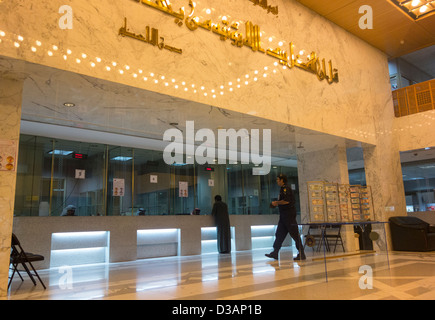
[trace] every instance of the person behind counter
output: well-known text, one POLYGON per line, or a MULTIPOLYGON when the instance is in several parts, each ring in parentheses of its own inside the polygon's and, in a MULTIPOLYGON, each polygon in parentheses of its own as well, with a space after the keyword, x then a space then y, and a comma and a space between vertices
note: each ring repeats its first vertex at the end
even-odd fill
POLYGON ((68 205, 67 207, 63 209, 61 216, 75 216, 75 212, 76 208, 74 205, 68 205))

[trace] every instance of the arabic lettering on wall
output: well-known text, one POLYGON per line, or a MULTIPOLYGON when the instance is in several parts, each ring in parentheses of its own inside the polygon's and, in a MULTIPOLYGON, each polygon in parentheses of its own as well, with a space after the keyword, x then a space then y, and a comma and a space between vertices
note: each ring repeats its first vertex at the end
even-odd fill
POLYGON ((251 2, 256 6, 257 5, 261 7, 262 8, 268 12, 266 13, 271 13, 275 15, 278 15, 278 6, 272 7, 274 6, 268 5, 268 0, 248 0, 251 2))
MULTIPOLYGON (((263 49, 261 45, 261 36, 260 27, 247 20, 245 24, 245 35, 239 32, 240 23, 236 22, 230 23, 225 16, 220 23, 214 23, 210 19, 201 21, 198 16, 194 16, 196 5, 192 0, 189 0, 190 13, 186 16, 184 7, 180 8, 178 12, 173 10, 169 0, 132 0, 134 1, 153 8, 172 16, 175 17, 175 22, 178 26, 182 26, 183 20, 189 30, 194 31, 200 28, 214 33, 218 35, 222 41, 230 40, 232 44, 237 47, 241 47, 245 46, 249 47, 255 52, 261 52, 279 60, 279 63, 289 68, 296 67, 315 74, 320 81, 325 80, 330 84, 339 82, 338 70, 333 67, 331 59, 328 62, 328 68, 327 68, 325 59, 320 59, 314 51, 307 57, 302 57, 301 52, 295 55, 295 48, 294 43, 290 42, 288 51, 283 50, 279 47, 272 49, 263 49)), ((166 49, 181 54, 182 50, 164 44, 164 37, 158 37, 158 29, 151 28, 151 37, 147 26, 145 36, 132 33, 128 31, 126 19, 123 28, 122 26, 118 34, 129 37, 157 46, 161 49, 166 49)), ((266 8, 273 7, 267 6, 267 2, 256 0, 248 0, 266 8)), ((276 6, 276 14, 279 11, 276 6)), ((270 12, 274 12, 271 8, 270 12)))
POLYGON ((127 27, 127 17, 124 20, 124 26, 119 29, 119 35, 128 37, 156 46, 160 49, 166 49, 173 52, 177 53, 182 54, 182 50, 168 45, 164 43, 164 37, 159 37, 159 33, 158 29, 151 28, 151 35, 150 32, 150 27, 146 25, 145 37, 141 34, 136 34, 129 31, 127 27))

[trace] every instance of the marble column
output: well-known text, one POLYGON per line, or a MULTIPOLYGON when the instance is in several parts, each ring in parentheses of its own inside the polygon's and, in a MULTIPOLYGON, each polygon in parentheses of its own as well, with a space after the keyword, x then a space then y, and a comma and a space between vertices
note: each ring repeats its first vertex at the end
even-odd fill
MULTIPOLYGON (((345 139, 330 136, 318 133, 320 134, 297 134, 297 143, 298 171, 301 209, 301 223, 309 223, 309 209, 307 183, 309 181, 323 181, 341 184, 348 184, 349 180, 345 139)), ((355 250, 354 234, 352 226, 344 226, 341 232, 345 248, 347 252, 355 250)), ((308 231, 304 229, 304 234, 308 231)))
MULTIPOLYGON (((367 185, 371 185, 375 216, 377 221, 388 222, 389 217, 407 215, 406 210, 406 205, 399 151, 394 140, 386 137, 381 144, 377 146, 363 145, 364 161, 367 185)), ((381 250, 385 250, 386 246, 391 250, 392 249, 390 241, 388 225, 385 225, 385 234, 388 240, 385 242, 384 229, 379 226, 376 229, 381 238, 375 243, 381 250)))
MULTIPOLYGON (((15 167, 11 170, 3 170, 6 168, 0 168, 0 299, 6 299, 7 295, 8 274, 9 270, 10 250, 11 239, 13 220, 16 180, 16 167, 17 161, 16 157, 14 161, 15 167)), ((16 156, 18 156, 18 146, 20 131, 21 108, 23 85, 23 80, 17 80, 1 75, 0 78, 0 145, 16 145, 16 156)))

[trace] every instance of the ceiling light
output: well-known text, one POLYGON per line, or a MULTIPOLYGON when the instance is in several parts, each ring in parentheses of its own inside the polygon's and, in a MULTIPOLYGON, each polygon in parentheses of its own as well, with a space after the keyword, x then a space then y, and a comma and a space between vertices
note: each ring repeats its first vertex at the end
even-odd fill
POLYGON ((184 166, 188 164, 183 163, 174 163, 171 165, 176 166, 184 166))
POLYGON ((435 0, 389 0, 390 2, 404 13, 415 21, 419 20, 435 13, 435 0))
POLYGON ((425 6, 420 7, 419 12, 422 13, 426 12, 428 10, 428 6, 427 5, 423 5, 425 6))
POLYGON ((64 155, 63 156, 72 154, 74 151, 58 150, 52 150, 47 153, 49 154, 60 155, 64 155))
POLYGON ((132 159, 132 157, 128 157, 118 156, 113 158, 110 160, 121 161, 128 161, 132 159))
POLYGON ((63 104, 65 107, 75 107, 75 104, 73 103, 67 102, 63 104))

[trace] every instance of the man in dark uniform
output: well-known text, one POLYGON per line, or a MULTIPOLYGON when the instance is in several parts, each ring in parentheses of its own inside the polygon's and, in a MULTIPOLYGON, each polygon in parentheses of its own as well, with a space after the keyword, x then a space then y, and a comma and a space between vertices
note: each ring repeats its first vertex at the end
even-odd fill
POLYGON ((228 211, 228 207, 226 203, 222 201, 221 195, 215 195, 215 202, 213 206, 212 212, 212 216, 214 217, 217 228, 217 245, 219 253, 230 253, 231 251, 230 223, 228 211))
POLYGON ((305 260, 306 258, 300 236, 296 219, 296 212, 294 195, 291 189, 287 184, 287 177, 283 174, 279 174, 276 180, 278 185, 281 187, 278 201, 273 201, 271 205, 274 207, 278 206, 279 210, 280 216, 276 231, 274 244, 273 245, 274 250, 270 253, 265 255, 270 258, 278 259, 278 254, 284 240, 288 232, 295 242, 295 245, 299 252, 293 260, 305 260))

